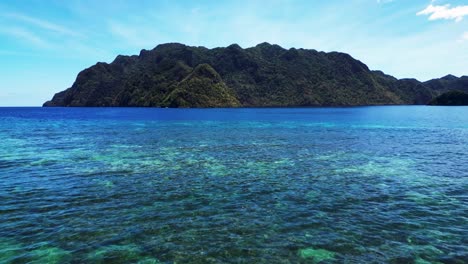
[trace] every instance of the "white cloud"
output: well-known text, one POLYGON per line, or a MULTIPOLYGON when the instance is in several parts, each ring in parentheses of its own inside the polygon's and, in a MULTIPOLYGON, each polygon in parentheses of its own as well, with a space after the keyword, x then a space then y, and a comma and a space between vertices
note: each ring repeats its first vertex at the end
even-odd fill
POLYGON ((433 5, 431 4, 428 6, 423 10, 417 13, 418 17, 420 15, 429 15, 429 20, 436 20, 441 19, 452 20, 452 19, 458 22, 462 20, 464 16, 468 16, 468 5, 462 6, 450 7, 450 5, 449 4, 445 5, 433 5))
POLYGON ((394 1, 395 0, 377 0, 378 5, 379 4, 383 3, 381 4, 390 3, 394 1))
POLYGON ((23 28, 19 27, 10 27, 8 28, 1 28, 0 30, 0 34, 5 34, 20 39, 25 42, 29 44, 32 44, 38 47, 49 47, 50 45, 44 40, 40 37, 33 33, 23 28))
MULTIPOLYGON (((64 26, 50 22, 45 20, 39 19, 19 13, 8 12, 10 13, 0 13, 0 35, 7 36, 26 46, 47 50, 55 54, 59 54, 66 50, 66 57, 75 57, 91 56, 100 57, 107 56, 108 53, 99 48, 94 46, 91 39, 81 32, 73 30, 64 26)), ((23 51, 19 52, 10 52, 2 51, 0 54, 14 56, 43 56, 33 53, 28 53, 23 51)), ((49 58, 53 54, 48 54, 49 58)))
POLYGON ((125 42, 126 44, 134 47, 145 48, 153 48, 157 43, 161 43, 168 40, 164 36, 160 35, 155 29, 146 25, 142 25, 124 24, 124 23, 112 21, 108 23, 110 33, 116 37, 120 40, 125 42))
POLYGON ((468 31, 466 32, 464 32, 461 37, 459 41, 461 42, 468 41, 468 31))
POLYGON ((74 36, 79 36, 80 34, 70 29, 65 27, 45 20, 39 19, 22 14, 16 13, 7 13, 9 14, 5 14, 2 16, 8 18, 23 22, 40 28, 46 30, 65 35, 74 36))

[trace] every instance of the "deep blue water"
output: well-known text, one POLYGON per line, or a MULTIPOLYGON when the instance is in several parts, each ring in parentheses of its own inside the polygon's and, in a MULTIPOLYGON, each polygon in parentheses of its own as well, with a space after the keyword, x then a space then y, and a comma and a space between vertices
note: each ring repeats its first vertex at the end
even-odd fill
POLYGON ((389 106, 385 107, 265 109, 157 109, 135 108, 0 108, 0 263, 340 263, 468 263, 468 107, 389 106))

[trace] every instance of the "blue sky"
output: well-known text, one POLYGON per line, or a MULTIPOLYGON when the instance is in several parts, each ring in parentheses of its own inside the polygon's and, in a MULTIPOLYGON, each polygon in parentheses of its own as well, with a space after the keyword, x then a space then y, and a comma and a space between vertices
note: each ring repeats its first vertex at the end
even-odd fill
POLYGON ((189 45, 215 47, 237 43, 243 47, 249 47, 265 41, 288 48, 292 47, 345 52, 364 62, 372 69, 378 69, 399 78, 413 77, 423 81, 450 73, 459 76, 468 74, 468 0, 324 0, 215 1, 201 0, 197 1, 155 0, 148 1, 100 0, 55 0, 2 0, 0 4, 0 106, 36 106, 51 98, 53 94, 71 86, 78 72, 100 61, 110 62, 119 54, 131 55, 138 54, 141 49, 150 49, 161 43, 180 42, 189 45))

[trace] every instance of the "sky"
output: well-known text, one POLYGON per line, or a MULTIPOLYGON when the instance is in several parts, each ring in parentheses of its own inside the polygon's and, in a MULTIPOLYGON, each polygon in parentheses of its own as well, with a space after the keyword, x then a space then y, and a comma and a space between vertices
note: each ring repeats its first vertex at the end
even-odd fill
POLYGON ((381 70, 398 78, 414 78, 423 81, 451 74, 458 76, 468 75, 468 0, 266 0, 262 1, 248 0, 201 0, 195 1, 173 0, 99 0, 1 0, 0 5, 0 106, 39 106, 58 92, 70 87, 80 71, 99 62, 111 62, 118 54, 129 55, 138 54, 141 49, 151 49, 161 43, 178 42, 193 46, 221 47, 236 43, 245 48, 254 46, 262 42, 277 44, 285 48, 301 48, 345 52, 367 64, 371 70, 381 70))

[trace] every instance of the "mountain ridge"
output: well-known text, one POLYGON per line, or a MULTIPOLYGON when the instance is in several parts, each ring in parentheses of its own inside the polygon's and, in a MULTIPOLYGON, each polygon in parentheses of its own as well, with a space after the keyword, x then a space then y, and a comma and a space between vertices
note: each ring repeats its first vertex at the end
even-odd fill
POLYGON ((459 90, 468 92, 468 76, 457 77, 450 75, 424 82, 413 79, 399 79, 379 71, 372 71, 362 62, 345 53, 337 52, 325 52, 312 49, 285 49, 277 45, 264 42, 252 47, 244 49, 236 44, 212 49, 190 46, 178 43, 159 44, 152 50, 141 50, 139 55, 119 55, 110 63, 98 63, 80 72, 71 87, 54 95, 52 100, 45 102, 43 106, 135 106, 158 107, 282 107, 305 106, 336 106, 426 104, 437 96, 450 90, 459 90))
POLYGON ((429 105, 454 106, 468 106, 468 93, 461 91, 455 90, 451 90, 440 95, 433 99, 429 102, 429 105))

